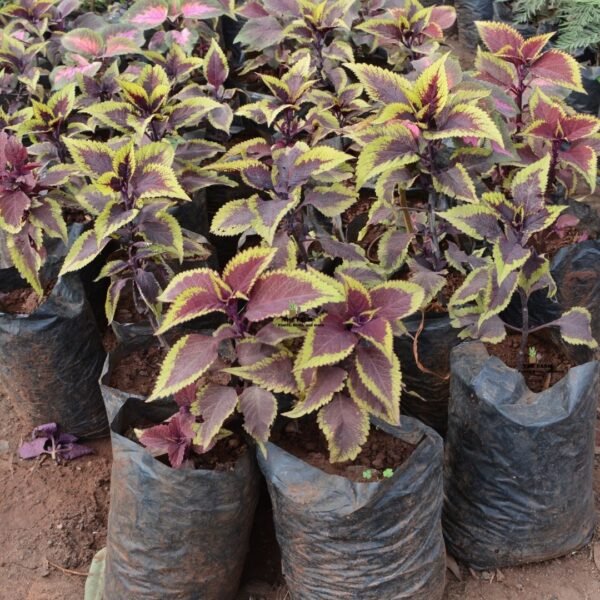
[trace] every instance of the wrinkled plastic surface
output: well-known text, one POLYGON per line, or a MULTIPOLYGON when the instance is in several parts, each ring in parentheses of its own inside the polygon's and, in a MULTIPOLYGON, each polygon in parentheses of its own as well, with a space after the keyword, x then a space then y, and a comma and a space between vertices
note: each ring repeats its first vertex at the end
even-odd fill
POLYGON ((445 499, 443 515, 444 534, 449 553, 475 569, 490 569, 552 559, 566 554, 587 544, 593 535, 595 523, 593 487, 594 434, 600 377, 600 363, 591 362, 572 368, 566 376, 552 387, 539 394, 529 391, 521 375, 494 357, 489 357, 483 343, 469 342, 454 349, 451 362, 452 373, 451 396, 445 458, 445 499))
POLYGON ((408 460, 396 470, 392 478, 372 483, 357 483, 340 476, 330 475, 306 463, 271 443, 267 443, 267 457, 258 452, 259 464, 267 482, 272 502, 277 538, 281 549, 283 572, 292 600, 438 600, 442 598, 445 582, 445 552, 440 523, 442 496, 442 441, 438 434, 415 419, 402 416, 402 425, 398 427, 380 425, 386 432, 418 446, 408 460))
POLYGON ((147 450, 124 435, 130 428, 147 421, 158 423, 174 411, 173 405, 166 402, 147 403, 133 398, 127 400, 111 424, 113 458, 104 589, 104 600, 232 600, 236 596, 248 546, 248 542, 258 495, 258 470, 251 449, 241 456, 232 471, 218 471, 195 469, 174 469, 153 458, 147 450))
MULTIPOLYGON (((394 338, 394 349, 401 363, 403 384, 406 389, 402 394, 401 405, 401 413, 417 418, 444 436, 446 431, 449 394, 450 353, 453 347, 459 343, 458 330, 452 327, 448 315, 426 315, 423 329, 418 338, 418 358, 422 365, 433 373, 424 372, 417 365, 414 354, 412 338, 406 335, 394 338)), ((405 319, 404 324, 411 336, 415 335, 422 321, 420 317, 405 319)))
MULTIPOLYGON (((61 425, 62 430, 82 438, 99 437, 108 434, 108 423, 98 384, 98 379, 105 356, 99 332, 78 274, 69 274, 58 279, 49 296, 33 313, 26 315, 0 313, 0 384, 7 393, 9 400, 25 426, 31 428, 42 423, 55 422, 61 425)), ((27 285, 14 269, 0 270, 0 290, 6 292, 27 285)), ((50 281, 57 275, 59 262, 50 260, 44 269, 43 280, 50 281)))
POLYGON ((475 48, 480 41, 478 33, 475 25, 475 21, 485 20, 492 20, 493 16, 493 0, 455 0, 455 5, 457 16, 457 22, 459 37, 462 43, 471 48, 475 48))

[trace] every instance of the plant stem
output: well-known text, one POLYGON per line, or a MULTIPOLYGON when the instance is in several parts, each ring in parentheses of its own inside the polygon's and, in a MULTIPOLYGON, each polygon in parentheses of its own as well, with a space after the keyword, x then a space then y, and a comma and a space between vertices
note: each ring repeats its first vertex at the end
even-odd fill
POLYGON ((438 271, 441 269, 442 261, 442 255, 436 228, 436 216, 437 194, 432 187, 429 192, 428 207, 428 225, 432 246, 434 262, 434 270, 438 271))
POLYGON ((521 373, 523 370, 527 346, 529 331, 528 294, 521 288, 519 288, 519 295, 521 302, 522 321, 520 346, 517 361, 517 368, 521 373))

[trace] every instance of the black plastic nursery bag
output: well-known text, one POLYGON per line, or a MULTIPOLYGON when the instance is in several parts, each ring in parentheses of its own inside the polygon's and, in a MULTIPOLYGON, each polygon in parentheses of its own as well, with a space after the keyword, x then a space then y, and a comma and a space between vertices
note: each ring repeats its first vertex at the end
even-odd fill
POLYGON ((538 394, 531 392, 526 386, 522 375, 495 357, 489 357, 483 343, 469 342, 454 348, 451 362, 452 376, 445 463, 445 499, 443 517, 444 534, 449 553, 475 569, 491 569, 551 559, 574 551, 589 542, 594 532, 595 520, 593 486, 594 435, 600 375, 600 364, 594 361, 572 368, 566 376, 552 387, 538 394))
MULTIPOLYGON (((444 437, 446 431, 449 394, 450 351, 459 342, 458 331, 451 326, 449 317, 445 314, 430 314, 425 317, 424 326, 418 338, 418 360, 429 372, 421 370, 416 362, 413 347, 413 339, 406 335, 394 338, 394 350, 401 363, 403 384, 405 390, 402 395, 401 407, 402 413, 417 418, 444 437)), ((415 336, 421 323, 421 316, 406 319, 404 323, 410 335, 415 336)))
MULTIPOLYGON (((99 437, 108 433, 108 423, 97 381, 105 358, 98 329, 78 274, 69 274, 58 279, 49 296, 34 312, 28 315, 19 315, 0 312, 0 384, 7 393, 9 400, 25 426, 30 427, 49 422, 59 423, 63 431, 82 437, 99 437)), ((0 291, 5 292, 27 286, 14 268, 0 270, 0 291)), ((56 275, 60 265, 50 260, 44 269, 43 279, 50 282, 56 275)))
POLYGON ((442 440, 434 431, 411 417, 402 417, 402 425, 396 428, 382 424, 381 428, 388 433, 418 446, 408 460, 396 470, 392 478, 378 482, 360 483, 321 471, 271 443, 267 443, 267 457, 258 452, 259 464, 267 482, 272 502, 277 538, 282 554, 283 572, 292 600, 438 600, 442 598, 445 582, 445 552, 440 523, 442 496, 442 440))
POLYGON ((236 596, 247 550, 258 494, 258 469, 251 449, 241 456, 232 471, 218 471, 195 469, 174 469, 153 458, 146 449, 125 436, 130 429, 149 422, 159 423, 175 411, 174 404, 160 401, 151 403, 132 398, 124 403, 111 424, 113 459, 104 592, 104 600, 233 600, 236 596))
POLYGON ((455 6, 457 14, 457 23, 459 35, 459 40, 470 48, 475 48, 480 42, 479 35, 474 21, 485 21, 492 20, 494 11, 493 4, 493 0, 455 0, 455 6))

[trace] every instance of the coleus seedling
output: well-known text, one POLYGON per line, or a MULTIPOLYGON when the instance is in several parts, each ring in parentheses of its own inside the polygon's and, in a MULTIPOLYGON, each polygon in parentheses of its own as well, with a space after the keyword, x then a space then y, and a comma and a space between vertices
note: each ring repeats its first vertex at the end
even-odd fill
POLYGON ((236 112, 237 116, 246 117, 260 124, 265 124, 275 129, 276 133, 273 142, 279 139, 285 144, 290 144, 311 133, 314 128, 311 118, 315 111, 309 109, 317 104, 311 93, 315 81, 312 77, 314 73, 307 56, 298 61, 280 78, 270 75, 260 75, 262 81, 272 95, 240 107, 236 112))
POLYGON ((23 459, 29 459, 38 458, 39 456, 48 455, 57 462, 69 461, 84 456, 89 455, 94 453, 93 449, 81 444, 77 443, 78 439, 75 435, 61 432, 59 426, 55 423, 48 423, 39 426, 34 429, 31 436, 31 440, 23 442, 19 448, 19 456, 23 459))
POLYGON ((184 128, 195 127, 212 110, 221 108, 221 104, 211 98, 198 95, 181 99, 177 94, 171 95, 171 84, 165 70, 159 65, 146 65, 133 81, 122 77, 118 79, 120 90, 119 99, 103 102, 81 109, 99 123, 120 133, 128 135, 146 136, 151 141, 160 141, 168 135, 178 135, 184 128))
POLYGON ((277 319, 292 317, 296 320, 327 302, 335 302, 342 297, 341 289, 335 280, 316 271, 291 268, 268 270, 276 251, 270 248, 249 248, 238 253, 224 268, 222 274, 210 269, 196 269, 175 276, 161 295, 160 300, 171 304, 157 333, 161 334, 198 317, 215 312, 224 314, 228 322, 209 336, 194 333, 184 336, 174 344, 166 356, 150 400, 173 394, 196 382, 200 384, 192 410, 202 418, 194 443, 201 449, 208 450, 227 419, 237 410, 244 418, 244 428, 261 444, 266 443, 277 409, 277 402, 273 392, 291 393, 297 388, 292 373, 293 364, 288 352, 280 343, 303 334, 294 324, 277 324, 277 319), (228 385, 205 383, 201 379, 212 368, 249 381, 251 385, 233 382, 228 385), (223 343, 230 349, 223 355, 223 343))
POLYGON ((178 201, 189 200, 171 167, 174 155, 172 147, 168 143, 154 142, 138 148, 128 139, 118 140, 119 146, 114 148, 108 144, 84 140, 63 138, 74 162, 91 182, 77 193, 77 202, 94 217, 94 227, 81 235, 69 250, 60 274, 78 270, 91 262, 114 239, 120 247, 102 269, 100 277, 110 277, 111 281, 106 298, 106 313, 110 323, 113 319, 124 286, 133 285, 134 298, 140 301, 137 305, 146 309, 150 318, 158 313, 157 298, 162 288, 159 273, 164 271, 163 263, 168 260, 183 260, 185 248, 184 239, 180 225, 168 211, 178 201))
POLYGON ((356 28, 373 36, 372 51, 381 48, 386 51, 389 63, 397 70, 401 68, 407 69, 406 62, 416 60, 433 54, 439 49, 439 44, 444 38, 444 30, 451 28, 456 19, 456 12, 453 6, 433 6, 425 7, 417 0, 406 0, 402 6, 390 8, 382 14, 364 19, 356 28))
POLYGON ((34 155, 41 165, 64 163, 68 160, 68 154, 62 140, 63 136, 75 135, 87 130, 88 128, 82 115, 77 115, 75 109, 75 84, 69 84, 50 96, 45 103, 34 100, 31 101, 32 113, 30 118, 22 121, 16 129, 17 135, 22 138, 28 137, 31 143, 28 149, 29 153, 34 155))
POLYGON ((259 192, 247 198, 233 200, 223 205, 212 220, 211 229, 214 234, 229 236, 256 232, 267 244, 287 249, 291 241, 297 246, 291 252, 294 263, 297 253, 304 264, 309 264, 308 246, 313 242, 309 237, 309 212, 314 209, 323 217, 330 219, 339 215, 357 200, 356 191, 342 182, 353 174, 347 164, 353 157, 326 145, 310 148, 301 141, 289 147, 271 149, 264 140, 257 139, 233 148, 218 162, 211 165, 216 171, 237 172, 243 183, 259 192), (260 158, 248 158, 248 152, 263 150, 260 158))
POLYGON ((181 45, 188 51, 192 50, 198 41, 209 40, 214 37, 214 30, 203 21, 213 20, 226 15, 235 19, 235 8, 233 2, 225 0, 136 0, 131 6, 125 15, 128 23, 143 30, 158 29, 153 35, 149 43, 149 50, 166 50, 174 43, 181 45))
POLYGON ((320 2, 311 0, 265 1, 253 0, 242 5, 238 10, 238 14, 246 19, 236 39, 251 56, 242 69, 242 73, 246 74, 264 65, 268 65, 275 69, 281 64, 292 64, 306 56, 317 73, 317 80, 322 88, 327 83, 327 72, 342 63, 354 60, 352 47, 347 41, 352 23, 358 16, 356 3, 349 0, 324 0, 320 2))
POLYGON ((39 272, 46 258, 44 243, 44 236, 57 238, 67 242, 67 230, 59 203, 53 197, 53 192, 66 183, 73 175, 75 171, 72 165, 59 165, 46 170, 39 169, 39 165, 31 160, 26 149, 15 136, 10 136, 5 132, 0 132, 0 228, 6 235, 9 258, 21 275, 39 295, 43 295, 43 288, 39 276, 39 272))
POLYGON ((516 112, 502 102, 496 103, 496 108, 507 117, 512 128, 511 133, 516 136, 522 131, 528 103, 533 90, 539 87, 549 87, 556 86, 583 93, 580 67, 575 59, 566 53, 554 48, 543 51, 555 33, 548 33, 534 36, 526 40, 517 30, 507 24, 498 22, 475 22, 482 41, 489 51, 478 50, 475 64, 476 76, 482 80, 495 85, 506 91, 515 100, 516 112))
POLYGON ((440 215, 463 233, 479 241, 487 241, 492 247, 492 253, 481 266, 475 267, 451 299, 449 307, 454 326, 463 328, 458 336, 477 338, 490 343, 499 343, 506 335, 506 324, 500 316, 515 294, 519 297, 522 309, 521 342, 518 355, 518 367, 521 371, 526 357, 528 334, 544 327, 558 327, 562 337, 567 343, 583 345, 593 348, 598 345, 591 334, 589 312, 583 308, 572 308, 555 321, 533 328, 529 326, 528 300, 533 292, 546 289, 549 296, 555 295, 556 287, 551 275, 548 258, 538 253, 533 245, 532 236, 547 229, 555 222, 566 207, 548 205, 545 200, 551 157, 547 156, 517 172, 510 183, 510 199, 499 191, 483 193, 480 203, 454 207, 440 215))
POLYGON ((595 191, 597 174, 597 150, 600 146, 600 138, 597 134, 600 129, 600 120, 592 115, 572 114, 559 101, 554 101, 538 88, 534 92, 529 102, 530 120, 522 133, 529 146, 520 148, 520 154, 526 163, 540 158, 549 153, 550 159, 547 194, 550 199, 555 191, 556 185, 559 181, 569 193, 575 192, 579 180, 582 179, 591 194, 595 191))
POLYGON ((370 418, 374 416, 393 424, 399 421, 401 382, 400 364, 393 348, 393 336, 405 333, 402 320, 422 307, 425 297, 424 289, 412 282, 396 281, 385 282, 368 289, 357 280, 347 276, 340 276, 345 293, 342 301, 325 305, 323 313, 312 321, 301 348, 295 353, 294 372, 299 390, 296 406, 285 415, 294 419, 317 411, 317 421, 328 442, 331 462, 355 459, 367 439, 370 427, 370 418))
POLYGON ((26 44, 19 39, 14 31, 14 27, 7 26, 4 30, 0 30, 0 106, 10 112, 22 109, 28 104, 30 97, 37 94, 39 87, 39 81, 43 70, 38 64, 41 55, 45 48, 45 42, 26 44))
MULTIPOLYGON (((348 133, 361 147, 356 170, 356 185, 361 187, 371 180, 375 180, 376 201, 370 210, 368 225, 383 224, 391 228, 382 243, 380 261, 393 270, 402 266, 397 257, 406 257, 407 244, 416 242, 405 216, 410 207, 405 202, 402 190, 416 186, 427 194, 427 225, 431 247, 429 271, 439 274, 446 266, 441 245, 436 213, 448 204, 448 200, 477 203, 474 181, 460 150, 473 151, 479 143, 501 147, 505 144, 502 135, 489 115, 478 104, 489 95, 489 91, 469 82, 462 82, 462 74, 457 64, 443 56, 424 69, 414 81, 376 66, 365 64, 346 65, 358 78, 369 95, 380 107, 374 117, 349 129, 348 133), (397 232, 397 214, 404 214, 402 219, 407 225, 405 232, 397 232)), ((421 280, 427 282, 429 296, 435 295, 444 285, 444 278, 432 276, 421 280)))

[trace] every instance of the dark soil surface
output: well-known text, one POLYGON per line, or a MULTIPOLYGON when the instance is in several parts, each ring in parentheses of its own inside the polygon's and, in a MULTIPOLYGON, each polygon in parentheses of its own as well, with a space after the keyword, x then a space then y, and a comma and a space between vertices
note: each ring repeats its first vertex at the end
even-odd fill
POLYGON ((368 440, 355 460, 330 464, 326 440, 313 419, 305 419, 297 423, 291 423, 273 440, 282 448, 312 465, 330 474, 342 476, 356 482, 377 481, 383 479, 383 472, 387 469, 394 470, 402 465, 410 456, 416 447, 393 437, 380 430, 372 428, 368 440), (370 478, 363 475, 368 469, 371 473, 370 478))
MULTIPOLYGON (((532 392, 540 392, 552 386, 565 376, 574 363, 570 362, 561 349, 544 338, 531 336, 528 342, 528 346, 536 349, 536 362, 528 362, 529 358, 525 358, 526 363, 523 370, 523 374, 527 385, 532 392)), ((507 335, 504 341, 496 345, 486 344, 488 353, 499 358, 509 367, 516 368, 520 341, 520 335, 507 335)))
POLYGON ((156 345, 134 351, 123 358, 114 368, 110 378, 110 386, 125 392, 132 394, 136 394, 143 397, 149 396, 153 389, 156 380, 160 371, 160 366, 165 355, 165 349, 160 346, 157 341, 156 345))
POLYGON ((32 287, 18 288, 9 292, 4 293, 0 293, 0 311, 11 314, 32 314, 43 302, 47 298, 54 287, 55 280, 47 286, 43 297, 39 297, 32 287))
POLYGON ((533 243, 537 250, 541 254, 546 254, 551 258, 562 248, 576 243, 581 240, 582 232, 575 226, 570 226, 563 229, 560 236, 556 233, 538 234, 534 236, 533 243))
POLYGON ((448 310, 447 306, 450 299, 456 290, 461 286, 465 279, 465 275, 457 271, 450 270, 447 276, 444 286, 438 295, 425 309, 426 312, 442 313, 446 313, 448 310))

